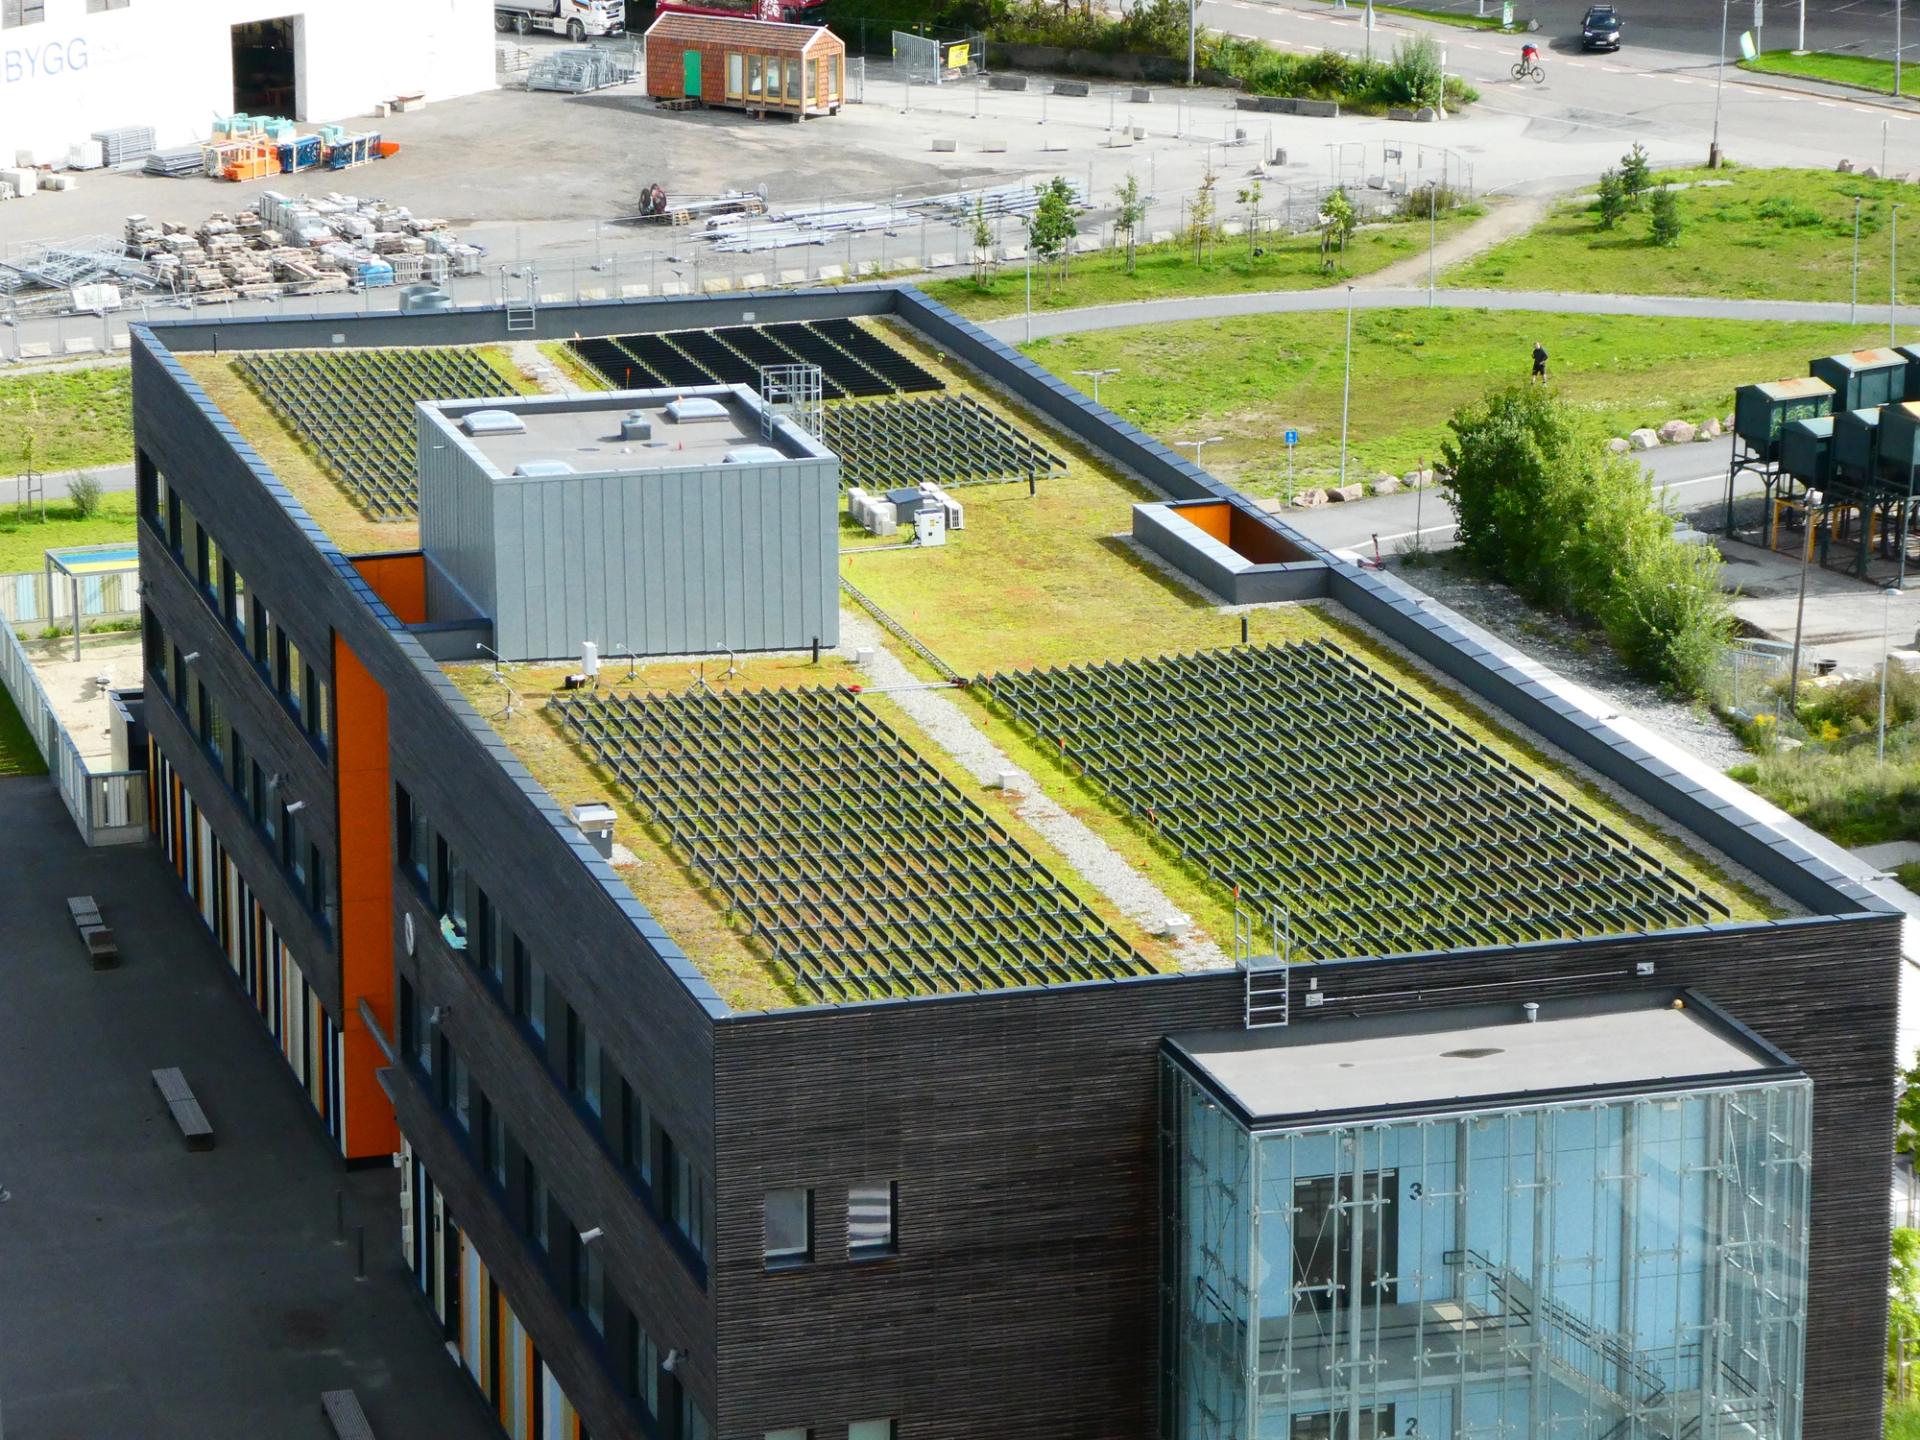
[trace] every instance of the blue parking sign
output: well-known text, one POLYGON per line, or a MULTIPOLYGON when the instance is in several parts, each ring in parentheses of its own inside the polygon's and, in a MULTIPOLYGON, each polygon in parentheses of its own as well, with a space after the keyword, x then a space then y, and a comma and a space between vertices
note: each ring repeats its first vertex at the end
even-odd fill
POLYGON ((1284 431, 1284 442, 1288 447, 1292 447, 1296 445, 1298 440, 1298 431, 1290 428, 1284 431))

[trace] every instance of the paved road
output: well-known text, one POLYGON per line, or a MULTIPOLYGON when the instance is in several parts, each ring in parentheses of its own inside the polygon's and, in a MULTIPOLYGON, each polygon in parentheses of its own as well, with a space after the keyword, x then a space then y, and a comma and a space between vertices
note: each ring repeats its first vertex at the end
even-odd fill
MULTIPOLYGON (((1682 318, 1886 324, 1888 306, 1861 304, 1854 313, 1846 302, 1811 302, 1594 294, 1544 291, 1441 289, 1432 292, 1432 303, 1443 308, 1682 318)), ((1312 290, 1263 292, 1181 298, 1033 313, 1030 336, 1037 338, 1096 330, 1253 314, 1337 311, 1348 305, 1348 286, 1312 290)), ((1427 306, 1430 293, 1424 288, 1368 288, 1351 286, 1351 300, 1356 309, 1384 309, 1427 306)), ((986 322, 983 328, 1002 340, 1018 344, 1029 336, 1026 315, 986 322)), ((1897 325, 1920 326, 1920 306, 1899 306, 1894 318, 1897 325)))

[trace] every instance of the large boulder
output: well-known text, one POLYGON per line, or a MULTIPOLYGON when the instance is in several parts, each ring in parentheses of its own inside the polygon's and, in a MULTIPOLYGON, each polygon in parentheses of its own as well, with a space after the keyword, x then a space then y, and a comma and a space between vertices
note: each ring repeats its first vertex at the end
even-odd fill
POLYGON ((1606 448, 1609 453, 1616 454, 1623 454, 1628 452, 1631 448, 1629 441, 1622 437, 1612 437, 1606 441, 1606 448))
POLYGON ((1361 500, 1364 496, 1364 486, 1357 484, 1327 487, 1326 498, 1331 503, 1351 502, 1361 500))
POLYGON ((1851 160, 1842 158, 1837 164, 1835 168, 1837 173, 1848 174, 1853 173, 1855 167, 1851 160))
POLYGON ((1379 497, 1389 496, 1398 492, 1402 487, 1402 483, 1398 478, 1388 475, 1382 475, 1375 480, 1372 485, 1372 492, 1374 496, 1379 497))
POLYGON ((1298 492, 1293 496, 1292 504, 1298 508, 1311 508, 1328 504, 1328 493, 1322 488, 1310 488, 1298 492))
POLYGON ((1690 422, 1679 419, 1672 419, 1660 426, 1657 433, 1659 441, 1664 444, 1682 444, 1691 443, 1698 428, 1690 422))
POLYGON ((1697 438, 1704 440, 1719 439, 1725 432, 1719 417, 1710 417, 1700 429, 1697 438))
POLYGON ((1660 442, 1660 437, 1653 429, 1642 427, 1630 432, 1628 438, 1631 448, 1635 450, 1645 450, 1656 448, 1660 442))

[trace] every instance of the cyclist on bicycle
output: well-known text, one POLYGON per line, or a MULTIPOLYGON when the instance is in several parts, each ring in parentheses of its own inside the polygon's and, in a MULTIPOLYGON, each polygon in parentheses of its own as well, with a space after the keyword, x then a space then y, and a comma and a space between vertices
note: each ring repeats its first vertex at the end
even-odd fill
POLYGON ((1529 68, 1537 64, 1540 57, 1540 53, 1536 45, 1526 41, 1523 45, 1521 66, 1529 68))

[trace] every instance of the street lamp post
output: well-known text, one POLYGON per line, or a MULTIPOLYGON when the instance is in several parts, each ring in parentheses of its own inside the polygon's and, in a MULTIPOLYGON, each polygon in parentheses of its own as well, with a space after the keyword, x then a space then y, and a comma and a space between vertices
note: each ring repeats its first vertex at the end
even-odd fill
POLYGON ((1348 441, 1351 388, 1354 287, 1350 283, 1347 287, 1348 298, 1345 349, 1345 375, 1343 387, 1339 482, 1343 488, 1347 482, 1348 441))
POLYGON ((1187 67, 1187 82, 1190 86, 1195 83, 1196 73, 1197 21, 1197 8, 1198 0, 1189 0, 1189 27, 1187 67))
POLYGON ((1895 344, 1897 294, 1897 217, 1900 206, 1896 203, 1891 206, 1889 230, 1890 251, 1889 304, 1889 348, 1895 344))
POLYGON ((1433 308, 1435 301, 1435 287, 1437 240, 1437 197, 1438 181, 1430 181, 1430 242, 1429 265, 1429 308, 1433 308))
POLYGON ((1849 318, 1849 324, 1857 323, 1858 281, 1859 275, 1859 241, 1860 235, 1861 197, 1856 196, 1854 207, 1854 224, 1852 282, 1849 318))
POLYGON ((1192 445, 1195 449, 1195 463, 1197 467, 1201 465, 1204 446, 1211 443, 1220 443, 1222 437, 1215 437, 1179 440, 1173 443, 1180 445, 1192 445))
POLYGON ((1707 168, 1718 169, 1721 163, 1720 140, 1720 121, 1724 83, 1729 0, 1723 0, 1722 27, 1718 59, 1713 129, 1707 168))
POLYGON ((1032 268, 1031 235, 1028 244, 1025 248, 1025 291, 1026 307, 1025 336, 1028 343, 1033 341, 1032 280, 1032 268))
POLYGON ((1120 371, 1116 368, 1077 370, 1073 374, 1091 379, 1093 384, 1093 400, 1096 405, 1100 403, 1100 386, 1102 379, 1118 375, 1120 371))

